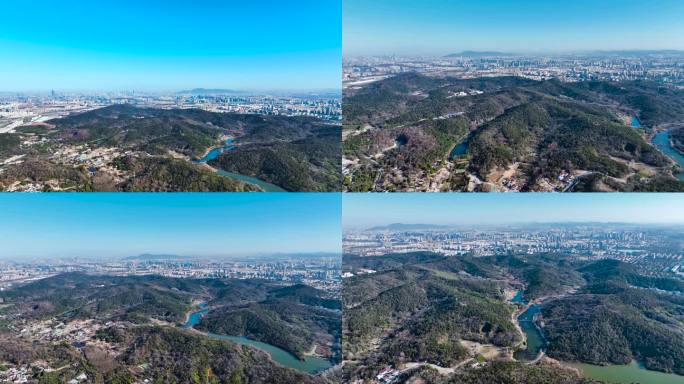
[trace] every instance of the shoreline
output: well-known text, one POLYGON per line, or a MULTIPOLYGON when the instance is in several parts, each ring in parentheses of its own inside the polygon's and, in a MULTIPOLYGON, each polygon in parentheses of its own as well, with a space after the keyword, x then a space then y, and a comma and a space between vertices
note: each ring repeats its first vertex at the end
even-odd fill
MULTIPOLYGON (((237 138, 237 136, 223 134, 220 139, 220 144, 215 145, 211 146, 204 151, 203 155, 199 157, 198 161, 205 157, 212 151, 226 146, 225 143, 227 140, 231 140, 235 141, 237 138)), ((237 147, 237 143, 234 142, 233 145, 237 147)))

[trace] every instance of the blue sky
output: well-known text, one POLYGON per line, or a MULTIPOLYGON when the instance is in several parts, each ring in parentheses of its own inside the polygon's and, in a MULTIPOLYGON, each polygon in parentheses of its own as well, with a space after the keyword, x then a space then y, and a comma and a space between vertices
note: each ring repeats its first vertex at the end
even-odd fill
POLYGON ((341 252, 341 195, 334 193, 259 194, 243 193, 190 193, 184 194, 162 193, 88 193, 58 194, 0 194, 0 245, 0 258, 20 260, 24 257, 112 257, 138 255, 144 253, 160 253, 193 256, 214 256, 301 252, 341 252))
POLYGON ((1 7, 0 43, 0 91, 43 90, 117 90, 126 89, 153 90, 174 90, 198 87, 213 88, 285 90, 339 89, 341 74, 341 0, 263 0, 241 1, 201 0, 186 1, 176 0, 97 0, 4 0, 1 7))
POLYGON ((548 222, 608 222, 655 223, 684 223, 684 194, 655 193, 605 194, 588 193, 572 194, 529 193, 521 194, 485 194, 481 193, 469 194, 447 193, 438 194, 422 193, 397 193, 393 194, 343 194, 343 224, 345 228, 363 228, 394 223, 447 225, 454 224, 494 224, 548 222))
POLYGON ((633 49, 684 49, 684 1, 678 0, 427 0, 345 0, 343 7, 343 38, 345 55, 413 54, 440 55, 467 50, 492 50, 525 52, 538 51, 555 51, 633 49))

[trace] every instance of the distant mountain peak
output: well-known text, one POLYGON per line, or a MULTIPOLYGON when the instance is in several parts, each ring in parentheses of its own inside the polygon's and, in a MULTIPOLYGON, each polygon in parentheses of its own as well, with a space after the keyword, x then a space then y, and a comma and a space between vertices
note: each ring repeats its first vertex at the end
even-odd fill
POLYGON ((394 223, 388 225, 369 228, 368 231, 398 231, 421 230, 435 230, 449 228, 449 227, 444 225, 422 224, 410 224, 398 223, 394 223))
POLYGON ((459 53, 449 54, 444 57, 494 57, 507 56, 511 56, 514 54, 509 53, 494 51, 463 51, 459 53))
POLYGON ((140 254, 142 255, 129 256, 124 258, 124 260, 136 260, 140 261, 161 260, 173 260, 186 258, 188 257, 178 255, 162 254, 140 254))
POLYGON ((242 93, 244 92, 236 90, 230 89, 224 89, 216 88, 212 89, 202 88, 195 88, 190 90, 183 90, 176 93, 180 94, 203 95, 229 94, 235 94, 242 93))

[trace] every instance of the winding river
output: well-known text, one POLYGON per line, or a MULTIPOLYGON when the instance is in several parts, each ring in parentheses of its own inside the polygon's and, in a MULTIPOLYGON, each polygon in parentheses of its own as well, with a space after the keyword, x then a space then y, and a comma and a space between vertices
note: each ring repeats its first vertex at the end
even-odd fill
MULTIPOLYGON (((656 134, 653 139, 652 142, 658 149, 677 163, 684 170, 684 156, 670 145, 669 130, 664 130, 666 131, 661 131, 656 134)), ((681 172, 675 175, 676 178, 684 181, 684 172, 681 172)))
MULTIPOLYGON (((539 328, 534 322, 534 318, 541 310, 541 306, 537 304, 531 304, 529 308, 522 313, 518 315, 517 320, 526 337, 527 348, 523 350, 519 350, 514 353, 514 359, 521 361, 532 361, 544 350, 545 344, 545 340, 539 328)), ((524 298, 523 292, 521 289, 510 302, 515 303, 519 303, 525 305, 529 304, 524 298)))
POLYGON ((473 134, 469 133, 460 143, 456 144, 450 152, 448 157, 449 161, 452 161, 457 158, 466 155, 467 153, 469 142, 473 134))
MULTIPOLYGON (((325 370, 333 366, 332 362, 326 359, 319 357, 311 356, 301 360, 289 352, 276 346, 250 339, 243 336, 229 336, 203 332, 202 334, 213 339, 220 340, 227 340, 242 345, 246 345, 260 350, 269 354, 272 360, 284 366, 312 374, 316 374, 325 370)), ((190 314, 187 321, 181 328, 192 328, 199 323, 203 315, 207 313, 206 303, 203 303, 198 306, 198 310, 190 314)))
MULTIPOLYGON (((602 366, 583 363, 574 363, 564 362, 564 364, 577 368, 581 372, 584 377, 616 384, 684 384, 684 376, 656 371, 648 370, 641 364, 637 362, 633 362, 628 365, 608 365, 602 366)), ((521 361, 530 361, 535 359, 539 352, 543 350, 546 342, 537 326, 533 322, 535 315, 540 312, 541 308, 538 304, 533 304, 524 312, 518 316, 518 322, 526 335, 528 347, 526 350, 522 350, 514 352, 514 359, 521 361)), ((527 302, 524 298, 523 291, 519 291, 511 301, 513 303, 520 303, 527 306, 527 302)))
MULTIPOLYGON (((216 173, 221 176, 235 179, 258 186, 266 192, 287 192, 286 190, 274 184, 269 183, 255 177, 248 176, 218 169, 216 173)), ((206 164, 207 162, 217 158, 221 154, 228 151, 234 150, 236 146, 234 139, 227 139, 224 143, 224 145, 210 150, 202 159, 193 162, 197 164, 206 164)))

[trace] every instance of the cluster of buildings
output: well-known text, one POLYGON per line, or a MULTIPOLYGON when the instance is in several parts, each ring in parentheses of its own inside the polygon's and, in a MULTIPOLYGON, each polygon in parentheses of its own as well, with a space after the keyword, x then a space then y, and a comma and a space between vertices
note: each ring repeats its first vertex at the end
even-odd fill
POLYGON ((21 93, 0 93, 0 133, 8 133, 20 126, 32 124, 44 124, 50 120, 115 104, 128 104, 144 107, 171 109, 185 109, 196 108, 214 112, 296 116, 309 116, 331 121, 341 121, 342 113, 341 96, 331 93, 290 96, 257 95, 253 96, 233 95, 221 92, 196 94, 192 93, 137 93, 132 91, 103 93, 66 93, 52 91, 48 93, 25 94, 21 93))
POLYGON ((214 112, 226 112, 252 114, 296 116, 309 116, 332 121, 340 121, 342 117, 341 110, 341 98, 332 96, 324 97, 301 98, 291 97, 252 97, 213 95, 188 95, 188 96, 176 96, 171 104, 163 106, 169 108, 199 108, 214 112))
POLYGON ((341 286, 341 257, 322 256, 320 257, 290 258, 244 261, 222 260, 210 260, 174 257, 166 258, 131 258, 114 261, 105 261, 74 259, 67 259, 13 263, 0 261, 0 292, 13 286, 68 272, 79 272, 106 275, 126 276, 141 275, 158 275, 177 278, 216 278, 263 279, 288 283, 302 283, 330 293, 339 293, 341 286))
POLYGON ((366 84, 405 72, 432 73, 444 73, 463 78, 469 78, 493 76, 518 76, 536 80, 557 79, 568 82, 594 80, 614 81, 635 80, 650 80, 684 86, 684 52, 605 52, 547 55, 531 55, 500 53, 492 52, 479 54, 475 52, 451 55, 443 57, 395 57, 397 56, 347 58, 344 63, 343 72, 343 83, 345 88, 361 87, 366 84))
POLYGON ((349 231, 344 234, 343 248, 345 253, 363 256, 376 256, 393 253, 424 252, 433 252, 449 256, 468 255, 477 257, 506 254, 559 254, 579 259, 599 259, 608 258, 620 260, 637 266, 643 272, 652 275, 679 275, 684 277, 684 251, 677 239, 681 234, 681 228, 672 230, 655 227, 631 228, 622 228, 605 225, 588 225, 582 226, 560 225, 556 227, 541 227, 537 228, 517 227, 484 229, 458 228, 450 229, 438 228, 430 230, 371 230, 349 231))
MULTIPOLYGON (((44 342, 67 343, 81 350, 87 343, 93 343, 93 335, 104 326, 92 320, 73 320, 67 323, 53 319, 33 321, 21 318, 16 319, 11 323, 18 325, 11 330, 17 333, 19 337, 31 342, 44 342)), ((26 383, 33 382, 36 372, 55 372, 70 367, 51 367, 46 360, 36 360, 29 364, 19 365, 12 365, 0 370, 0 383, 26 383)), ((71 384, 77 384, 83 382, 87 382, 88 378, 85 372, 81 372, 66 383, 71 384)), ((109 321, 105 326, 112 325, 109 321)), ((98 344, 105 344, 103 341, 98 344)), ((1 320, 4 315, 0 315, 1 320)))
POLYGON ((32 367, 25 365, 20 366, 16 366, 9 367, 0 370, 0 382, 14 383, 17 384, 29 383, 29 381, 32 376, 32 367))

